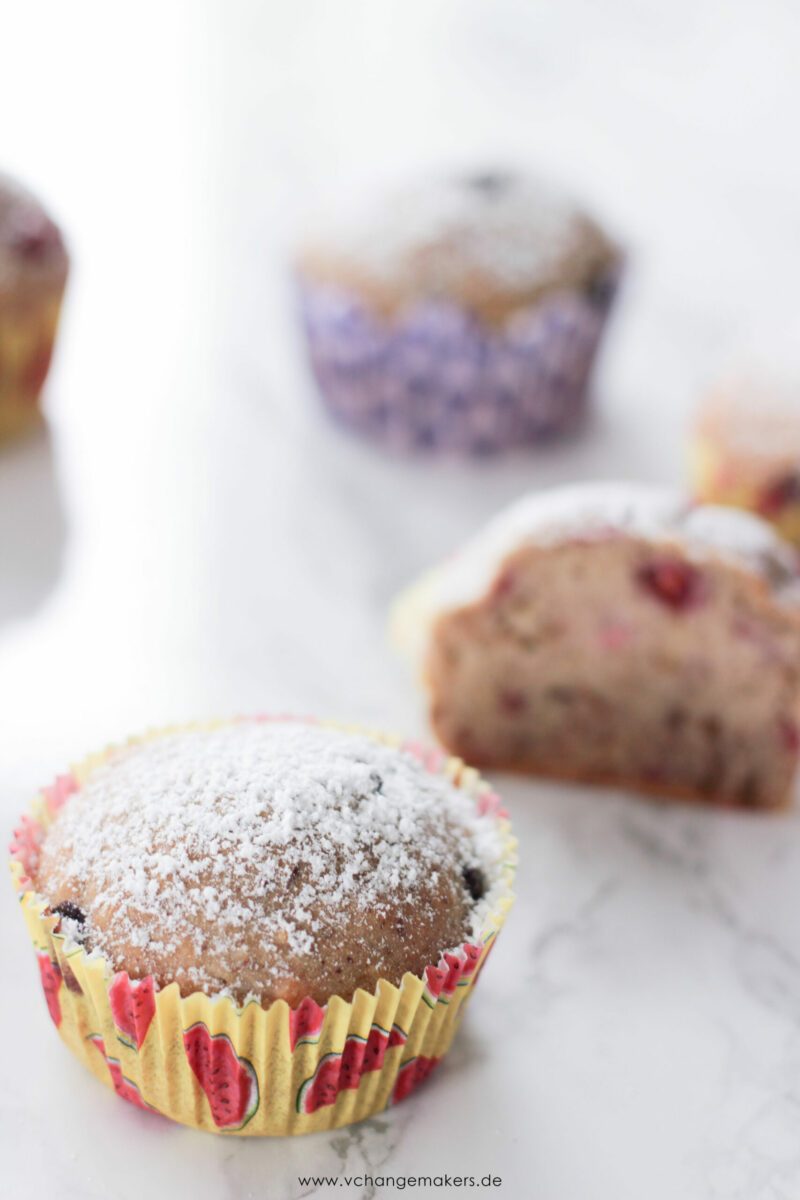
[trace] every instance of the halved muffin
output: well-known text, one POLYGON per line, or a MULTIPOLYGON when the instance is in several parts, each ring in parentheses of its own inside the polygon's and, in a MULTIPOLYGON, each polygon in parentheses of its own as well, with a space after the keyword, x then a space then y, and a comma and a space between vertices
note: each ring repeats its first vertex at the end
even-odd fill
POLYGON ((394 613, 395 636, 422 665, 434 730, 446 748, 475 764, 633 787, 668 795, 758 807, 782 805, 790 796, 800 745, 800 618, 797 556, 764 521, 733 509, 690 505, 669 491, 641 486, 600 484, 575 486, 526 497, 494 521, 471 544, 403 596, 394 613))

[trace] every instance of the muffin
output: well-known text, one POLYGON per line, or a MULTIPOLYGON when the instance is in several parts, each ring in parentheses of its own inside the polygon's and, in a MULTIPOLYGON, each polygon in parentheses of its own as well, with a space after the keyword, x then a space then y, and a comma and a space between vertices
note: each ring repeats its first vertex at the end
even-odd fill
POLYGON ((690 471, 694 494, 703 502, 731 505, 753 511, 772 523, 782 535, 796 545, 800 544, 800 380, 770 379, 763 374, 757 377, 741 375, 716 388, 698 411, 690 446, 690 471))
POLYGON ((368 211, 330 222, 329 230, 308 239, 297 257, 296 276, 311 365, 323 399, 337 421, 391 449, 471 455, 491 453, 538 442, 574 429, 584 412, 590 373, 618 283, 621 261, 620 249, 588 215, 538 181, 503 171, 425 180, 384 196, 368 211))
POLYGON ((0 176, 0 440, 31 428, 40 422, 39 398, 49 368, 68 269, 68 259, 61 233, 36 199, 20 186, 6 177, 0 176))
POLYGON ((764 521, 731 508, 689 505, 669 491, 645 486, 598 484, 567 487, 526 497, 494 521, 463 550, 400 599, 394 614, 394 635, 423 669, 433 726, 442 744, 474 764, 606 784, 696 800, 763 808, 784 805, 790 798, 800 744, 800 617, 797 555, 764 521))
POLYGON ((251 1134, 299 1133, 357 1121, 402 1098, 431 1071, 449 1046, 463 1003, 509 906, 513 847, 495 794, 463 765, 378 737, 306 721, 251 719, 165 731, 96 757, 44 793, 35 812, 19 829, 12 852, 50 1012, 64 1040, 104 1081, 133 1102, 199 1128, 251 1134))

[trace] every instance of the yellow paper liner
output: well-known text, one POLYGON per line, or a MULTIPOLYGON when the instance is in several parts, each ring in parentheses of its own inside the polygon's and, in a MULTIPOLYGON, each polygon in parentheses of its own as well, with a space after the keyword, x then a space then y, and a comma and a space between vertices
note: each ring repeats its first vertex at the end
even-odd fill
POLYGON ((781 536, 796 546, 800 546, 800 497, 796 496, 794 486, 785 498, 778 495, 774 504, 769 503, 770 493, 779 488, 787 478, 793 479, 796 473, 781 459, 770 465, 756 459, 748 465, 738 458, 729 454, 715 437, 698 432, 693 438, 688 451, 690 480, 693 494, 698 502, 736 507, 754 513, 774 526, 781 536))
MULTIPOLYGON (((307 998, 294 1011, 281 999, 266 1009, 254 1001, 239 1009, 229 997, 211 998, 200 992, 182 998, 176 983, 156 991, 151 980, 133 981, 97 954, 89 954, 59 932, 60 916, 49 913, 47 899, 35 891, 29 873, 43 834, 71 793, 120 747, 91 756, 38 795, 12 842, 12 876, 37 956, 49 1011, 63 1040, 100 1080, 131 1102, 198 1129, 245 1135, 292 1135, 332 1129, 367 1118, 411 1093, 447 1052, 472 989, 512 903, 516 847, 505 812, 490 785, 462 761, 394 737, 331 722, 317 722, 326 727, 362 734, 415 754, 432 773, 441 773, 474 799, 479 812, 495 814, 505 844, 501 896, 475 943, 468 943, 428 967, 421 978, 407 972, 398 987, 381 978, 372 994, 358 989, 350 1003, 334 995, 323 1009, 307 998), (208 1087, 202 1087, 192 1061, 208 1087)), ((130 746, 174 732, 220 727, 231 722, 216 721, 159 729, 125 743, 130 746)), ((260 720, 298 720, 281 716, 254 718, 260 720)))
POLYGON ((0 303, 0 442, 41 424, 39 399, 49 368, 58 326, 64 285, 62 281, 53 292, 32 305, 16 306, 12 303, 0 303))

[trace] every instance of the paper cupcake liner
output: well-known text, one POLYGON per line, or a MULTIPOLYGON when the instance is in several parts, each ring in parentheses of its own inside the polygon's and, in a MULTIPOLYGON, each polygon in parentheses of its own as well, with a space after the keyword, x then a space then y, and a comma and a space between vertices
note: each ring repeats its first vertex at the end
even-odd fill
MULTIPOLYGON (((254 1001, 239 1009, 231 999, 196 993, 182 998, 175 983, 158 990, 150 978, 134 981, 124 972, 114 972, 104 958, 72 943, 59 931, 60 917, 49 913, 46 898, 36 892, 30 877, 43 835, 61 807, 115 747, 87 759, 40 793, 16 833, 11 849, 12 876, 35 950, 48 1011, 63 1040, 99 1079, 131 1103, 200 1130, 246 1135, 293 1135, 335 1128, 367 1118, 409 1095, 447 1053, 468 998, 511 905, 516 847, 504 809, 492 787, 460 761, 415 743, 323 721, 321 725, 370 736, 415 754, 429 771, 442 774, 472 797, 481 813, 495 813, 505 842, 502 896, 477 939, 443 955, 419 977, 407 973, 398 987, 381 978, 372 994, 359 989, 350 1003, 335 995, 322 1008, 308 997, 293 1010, 281 999, 265 1009, 254 1001)), ((161 729, 127 743, 134 744, 180 730, 217 727, 225 721, 161 729)))
POLYGON ((63 285, 34 304, 17 306, 10 299, 0 300, 0 441, 39 423, 41 419, 38 401, 49 370, 60 315, 63 285))
POLYGON ((392 450, 468 455, 491 454, 565 434, 579 425, 586 406, 588 381, 617 288, 619 272, 612 273, 592 297, 576 289, 555 293, 515 312, 503 327, 493 327, 453 303, 419 303, 390 321, 375 313, 354 293, 302 277, 298 282, 301 310, 312 369, 325 404, 338 422, 392 450))

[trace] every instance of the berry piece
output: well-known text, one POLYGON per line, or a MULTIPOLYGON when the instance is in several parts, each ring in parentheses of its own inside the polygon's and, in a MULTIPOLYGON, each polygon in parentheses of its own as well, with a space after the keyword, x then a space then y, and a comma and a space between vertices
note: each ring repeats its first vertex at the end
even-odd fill
POLYGON ((782 717, 779 721, 779 732, 781 741, 786 750, 793 755, 797 755, 800 750, 800 731, 796 722, 792 718, 786 717, 782 717))
POLYGON ((517 580, 516 573, 509 568, 505 568, 495 580, 491 588, 490 596, 493 600, 507 597, 513 590, 517 580))
POLYGON ((758 498, 757 507, 759 512, 766 517, 775 517, 791 504, 800 501, 800 477, 795 472, 781 477, 771 483, 758 498))
POLYGON ((54 223, 42 213, 32 208, 23 208, 16 213, 12 222, 8 237, 10 247, 22 258, 32 261, 43 257, 60 244, 60 234, 54 223))
POLYGON ((482 899, 486 892, 486 882, 485 877, 481 869, 473 866, 463 867, 462 876, 466 888, 472 900, 476 902, 482 899))
POLYGON ((66 918, 73 920, 80 924, 84 924, 86 917, 82 909, 74 902, 70 900, 66 900, 53 907, 52 912, 66 918))
POLYGON ((637 581, 642 588, 653 597, 676 613, 686 611, 703 602, 705 589, 703 579, 698 569, 683 559, 664 557, 643 565, 636 574, 637 581))
POLYGON ((510 716, 515 716, 520 714, 525 711, 528 705, 527 697, 524 691, 511 688, 501 688, 498 693, 497 701, 499 710, 505 715, 510 716))

